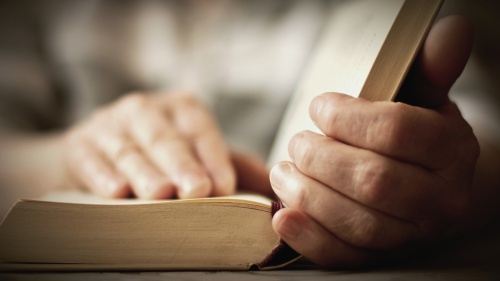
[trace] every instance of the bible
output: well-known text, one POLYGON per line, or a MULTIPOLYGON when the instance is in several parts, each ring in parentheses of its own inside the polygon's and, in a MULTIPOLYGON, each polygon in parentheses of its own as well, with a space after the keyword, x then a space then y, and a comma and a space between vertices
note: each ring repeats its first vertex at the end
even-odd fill
MULTIPOLYGON (((130 199, 118 200, 103 200, 87 194, 76 193, 72 198, 47 198, 40 200, 19 200, 0 224, 0 269, 15 270, 227 270, 270 269, 287 265, 300 257, 275 234, 271 224, 272 214, 282 206, 267 199, 241 197, 162 201, 147 201, 130 199)), ((345 1, 333 10, 324 28, 285 115, 269 160, 270 164, 287 159, 287 143, 296 132, 307 129, 317 131, 308 116, 308 107, 314 97, 324 92, 339 92, 372 100, 389 101, 394 99, 442 4, 442 0, 379 0, 345 1)))
POLYGON ((288 158, 288 142, 295 133, 305 130, 321 133, 309 118, 308 109, 313 98, 325 92, 337 92, 374 101, 389 101, 394 100, 419 50, 423 43, 444 0, 419 1, 415 0, 384 0, 380 1, 348 1, 340 8, 333 10, 316 47, 312 54, 302 78, 283 118, 269 160, 271 165, 288 158))
POLYGON ((0 260, 10 262, 2 264, 1 268, 9 270, 182 270, 190 269, 205 270, 227 270, 270 269, 285 265, 296 259, 300 256, 282 242, 272 228, 270 221, 272 214, 282 206, 264 197, 253 195, 185 200, 102 199, 82 192, 57 192, 49 195, 41 200, 24 200, 17 203, 3 222, 0 228, 0 260))

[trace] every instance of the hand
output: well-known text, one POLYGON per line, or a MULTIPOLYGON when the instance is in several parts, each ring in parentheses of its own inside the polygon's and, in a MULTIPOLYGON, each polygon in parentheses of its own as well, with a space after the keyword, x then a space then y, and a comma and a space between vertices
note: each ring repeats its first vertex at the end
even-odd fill
POLYGON ((235 191, 236 177, 229 151, 223 139, 212 114, 195 99, 186 94, 174 94, 163 95, 130 94, 110 105, 99 110, 90 118, 78 126, 68 131, 65 137, 65 160, 67 170, 72 180, 96 193, 106 197, 125 197, 132 194, 140 198, 158 199, 179 197, 188 198, 229 195, 235 191))
POLYGON ((310 108, 310 116, 325 136, 309 132, 302 132, 293 137, 289 144, 289 153, 293 162, 282 162, 273 168, 270 176, 273 189, 288 207, 277 212, 273 219, 274 229, 290 246, 316 263, 331 266, 353 266, 381 260, 410 246, 428 242, 437 238, 467 210, 474 169, 479 150, 476 139, 470 127, 462 117, 456 105, 447 98, 448 90, 460 74, 469 56, 471 45, 471 28, 467 21, 459 17, 450 17, 441 21, 432 29, 416 62, 414 69, 406 83, 403 96, 421 97, 413 102, 433 109, 412 106, 404 103, 374 102, 333 93, 326 93, 314 99, 310 108))

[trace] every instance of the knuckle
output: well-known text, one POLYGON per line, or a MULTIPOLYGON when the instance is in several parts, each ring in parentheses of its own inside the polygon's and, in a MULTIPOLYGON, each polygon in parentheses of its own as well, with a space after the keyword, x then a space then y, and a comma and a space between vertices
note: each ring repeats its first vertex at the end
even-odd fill
POLYGON ((351 243, 357 246, 369 248, 373 248, 376 244, 379 238, 380 229, 376 219, 369 213, 366 212, 362 214, 357 214, 351 223, 351 232, 349 236, 351 240, 351 243))
POLYGON ((306 210, 309 203, 308 200, 308 194, 307 189, 300 185, 295 181, 292 180, 287 183, 297 185, 296 190, 293 207, 294 207, 301 211, 306 210))
MULTIPOLYGON (((124 182, 123 184, 118 185, 106 194, 106 197, 113 199, 127 198, 130 192, 129 185, 128 187, 129 183, 128 182, 124 182)), ((95 187, 98 188, 102 188, 100 187, 95 187)))
POLYGON ((387 162, 378 160, 365 160, 362 164, 358 165, 354 174, 354 180, 357 199, 358 197, 361 202, 368 204, 379 204, 387 199, 389 186, 390 172, 391 170, 387 162))
POLYGON ((126 112, 129 111, 134 111, 143 110, 148 107, 149 103, 149 99, 146 95, 138 93, 131 93, 120 99, 118 103, 118 107, 122 110, 126 112))
POLYGON ((349 96, 341 94, 330 92, 326 92, 318 96, 322 98, 315 102, 310 111, 318 127, 324 133, 328 136, 332 137, 338 134, 339 130, 338 125, 345 121, 349 111, 350 106, 359 101, 349 96))
POLYGON ((309 201, 309 190, 305 185, 301 183, 299 179, 292 173, 285 181, 285 185, 287 188, 287 190, 293 190, 293 198, 291 203, 292 207, 297 208, 297 209, 302 211, 307 210, 308 206, 312 203, 310 202, 309 201))
POLYGON ((159 130, 154 130, 148 134, 146 139, 145 140, 145 145, 148 147, 153 149, 167 142, 167 140, 172 142, 174 137, 175 138, 172 133, 168 134, 166 132, 159 130))
POLYGON ((139 186, 141 183, 136 183, 135 188, 138 194, 138 197, 144 199, 160 199, 171 198, 175 189, 174 185, 170 182, 164 182, 162 183, 158 182, 156 183, 151 181, 147 181, 142 183, 142 186, 139 186))
POLYGON ((302 135, 298 136, 294 137, 295 142, 292 146, 292 152, 291 156, 293 156, 294 161, 297 166, 300 170, 305 171, 309 170, 313 164, 316 157, 316 148, 317 146, 311 139, 305 140, 306 136, 302 135))
POLYGON ((170 151, 183 151, 189 143, 182 135, 175 133, 171 133, 167 134, 167 133, 161 131, 157 131, 151 135, 151 136, 147 141, 147 146, 154 150, 158 149, 161 150, 167 146, 171 148, 170 151))
POLYGON ((336 125, 338 121, 339 111, 335 103, 329 102, 325 102, 324 106, 319 115, 319 124, 323 123, 324 125, 325 134, 331 136, 335 135, 336 128, 337 126, 336 125))
POLYGON ((202 136, 213 137, 218 135, 220 131, 217 123, 213 117, 212 114, 207 111, 203 111, 199 112, 195 112, 191 115, 196 122, 189 127, 184 130, 188 136, 197 137, 202 136))
POLYGON ((124 144, 116 148, 116 150, 112 152, 112 158, 113 160, 117 165, 119 167, 125 164, 129 161, 131 160, 131 158, 138 154, 138 148, 131 144, 124 144))
POLYGON ((173 94, 173 97, 180 106, 189 107, 200 107, 204 108, 201 102, 193 95, 189 93, 183 92, 181 93, 177 93, 173 94))
POLYGON ((398 151, 406 141, 410 132, 410 127, 406 125, 408 118, 408 112, 407 105, 401 103, 397 103, 390 107, 390 109, 386 111, 384 117, 377 118, 374 122, 376 122, 375 126, 370 126, 374 130, 369 130, 366 141, 369 143, 376 143, 378 139, 381 146, 388 151, 398 151), (384 135, 380 135, 380 132, 384 132, 384 135))

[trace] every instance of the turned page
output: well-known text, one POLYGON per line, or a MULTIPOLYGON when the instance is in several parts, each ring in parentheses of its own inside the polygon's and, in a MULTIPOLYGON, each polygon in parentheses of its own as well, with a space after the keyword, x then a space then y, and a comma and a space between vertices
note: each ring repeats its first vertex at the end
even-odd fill
POLYGON ((51 192, 40 198, 29 199, 29 201, 42 201, 64 203, 86 204, 97 205, 130 205, 147 204, 173 202, 173 203, 184 202, 193 203, 209 201, 218 202, 230 202, 247 201, 269 206, 271 205, 271 199, 257 194, 251 193, 238 192, 238 193, 230 196, 205 198, 189 199, 185 199, 181 200, 177 199, 171 199, 153 200, 133 198, 124 198, 116 199, 104 198, 86 191, 80 190, 61 190, 51 192))
POLYGON ((312 55, 301 80, 283 119, 268 162, 271 166, 280 161, 289 159, 287 149, 290 138, 296 133, 303 130, 319 131, 310 120, 308 111, 310 103, 314 97, 325 92, 338 92, 358 97, 366 79, 393 24, 405 0, 384 0, 382 1, 349 1, 333 10, 325 26, 317 46, 312 55))

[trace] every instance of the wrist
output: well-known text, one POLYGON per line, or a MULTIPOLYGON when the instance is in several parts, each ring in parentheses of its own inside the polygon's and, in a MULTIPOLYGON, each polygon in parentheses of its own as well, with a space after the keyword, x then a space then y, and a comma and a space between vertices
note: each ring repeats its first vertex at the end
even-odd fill
MULTIPOLYGON (((0 162, 0 184, 8 188, 1 198, 1 207, 8 208, 20 198, 34 198, 39 197, 48 192, 64 186, 68 183, 63 167, 62 161, 63 149, 63 134, 58 132, 49 134, 17 134, 3 135, 0 141, 0 155, 2 155, 0 162)), ((0 210, 1 213, 8 210, 0 210)))

